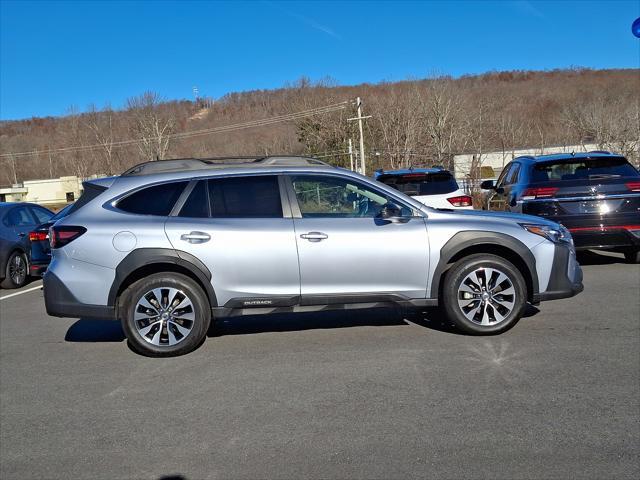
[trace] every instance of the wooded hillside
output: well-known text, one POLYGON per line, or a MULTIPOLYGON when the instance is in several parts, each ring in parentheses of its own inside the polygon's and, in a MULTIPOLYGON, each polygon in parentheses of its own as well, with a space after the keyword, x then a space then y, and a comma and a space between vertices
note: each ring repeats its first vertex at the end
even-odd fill
POLYGON ((353 86, 335 86, 330 79, 315 83, 302 79, 285 88, 229 94, 213 102, 165 101, 151 91, 131 99, 121 108, 98 108, 91 106, 81 113, 72 107, 66 116, 0 122, 0 184, 9 184, 28 179, 99 173, 112 174, 147 159, 276 154, 313 154, 337 165, 348 165, 347 142, 350 137, 356 150, 358 142, 357 122, 346 122, 347 118, 356 116, 354 101, 358 95, 363 101, 363 114, 373 116, 364 123, 365 148, 368 172, 374 168, 440 164, 449 167, 452 155, 458 153, 475 153, 481 161, 483 153, 524 147, 597 143, 602 149, 620 151, 637 164, 640 135, 640 70, 597 70, 576 69, 542 72, 521 71, 491 73, 454 79, 443 77, 353 86), (305 117, 290 114, 332 105, 326 113, 305 117), (289 120, 281 122, 258 121, 289 114, 289 120), (253 120, 267 125, 244 128, 253 120))

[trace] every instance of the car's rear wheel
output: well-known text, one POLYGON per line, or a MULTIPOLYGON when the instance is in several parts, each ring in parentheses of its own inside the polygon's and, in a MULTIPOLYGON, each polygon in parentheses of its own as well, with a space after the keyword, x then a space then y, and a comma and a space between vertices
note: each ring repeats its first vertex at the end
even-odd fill
POLYGON ((640 249, 629 249, 624 251, 625 259, 627 263, 635 264, 639 264, 640 262, 640 249))
POLYGON ((483 335, 500 333, 512 327, 521 317, 526 306, 527 296, 526 284, 519 270, 510 262, 499 256, 484 254, 475 254, 457 261, 449 270, 444 280, 442 295, 442 303, 449 319, 461 330, 470 334, 483 335))
POLYGON ((27 283, 28 277, 28 261, 26 255, 20 251, 15 251, 9 256, 5 270, 5 279, 0 283, 0 287, 7 289, 13 289, 22 287, 27 283))
POLYGON ((121 305, 121 319, 124 331, 133 349, 144 355, 157 357, 182 355, 195 349, 201 344, 209 328, 211 317, 211 310, 207 298, 202 289, 195 281, 184 275, 176 273, 162 273, 151 275, 132 284, 123 294, 121 305))

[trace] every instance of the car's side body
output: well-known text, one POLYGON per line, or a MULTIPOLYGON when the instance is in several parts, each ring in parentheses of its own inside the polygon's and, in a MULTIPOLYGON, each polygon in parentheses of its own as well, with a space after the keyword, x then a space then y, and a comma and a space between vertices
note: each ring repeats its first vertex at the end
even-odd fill
MULTIPOLYGON (((172 172, 94 180, 95 195, 79 209, 59 221, 54 228, 81 225, 88 231, 66 246, 53 250, 53 260, 45 276, 45 297, 48 313, 58 316, 117 318, 120 297, 131 284, 155 272, 176 272, 192 278, 204 290, 215 316, 290 310, 363 307, 390 302, 419 307, 437 305, 445 272, 461 256, 481 252, 501 255, 514 263, 526 280, 528 301, 532 302, 575 295, 582 289, 581 275, 571 244, 555 244, 523 229, 518 223, 541 223, 533 217, 472 211, 446 212, 431 209, 395 189, 349 171, 321 166, 272 166, 172 172), (261 218, 204 217, 181 217, 180 211, 205 180, 210 187, 220 180, 271 177, 275 183, 281 215, 261 218), (303 214, 298 199, 312 181, 349 183, 397 204, 403 213, 397 220, 382 220, 378 215, 360 218, 303 214), (119 208, 120 202, 143 189, 178 182, 185 184, 168 215, 144 215, 127 213, 119 208)), ((348 197, 346 203, 359 201, 348 197)))
POLYGON ((495 185, 485 184, 493 190, 489 202, 489 209, 501 210, 538 216, 565 225, 573 235, 576 248, 581 249, 594 248, 611 249, 615 248, 640 250, 640 173, 620 155, 604 152, 588 152, 584 153, 545 155, 536 157, 519 157, 507 164, 495 185))
POLYGON ((7 262, 15 253, 20 254, 22 259, 26 260, 27 265, 30 259, 30 249, 29 232, 39 224, 51 217, 53 213, 41 206, 29 203, 21 203, 5 202, 0 204, 0 281, 6 280, 7 274, 7 262))

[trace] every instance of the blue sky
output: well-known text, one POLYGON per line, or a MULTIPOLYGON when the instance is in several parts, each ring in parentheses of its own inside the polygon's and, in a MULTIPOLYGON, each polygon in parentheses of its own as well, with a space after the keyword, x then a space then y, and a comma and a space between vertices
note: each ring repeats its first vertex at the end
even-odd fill
POLYGON ((152 89, 168 99, 191 98, 194 84, 202 94, 218 98, 228 92, 280 87, 305 75, 315 80, 329 75, 341 85, 424 77, 437 72, 456 76, 494 70, 549 69, 576 66, 595 68, 638 68, 640 63, 640 41, 631 34, 631 22, 640 15, 640 1, 586 1, 538 2, 534 1, 382 2, 189 2, 155 1, 133 2, 33 2, 0 0, 0 119, 64 114, 71 104, 84 111, 89 104, 122 106, 126 98, 152 89))

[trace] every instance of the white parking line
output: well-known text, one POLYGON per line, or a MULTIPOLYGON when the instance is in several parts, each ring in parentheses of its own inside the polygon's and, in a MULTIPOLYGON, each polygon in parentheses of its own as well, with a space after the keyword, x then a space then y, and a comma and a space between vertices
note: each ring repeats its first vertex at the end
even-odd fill
POLYGON ((40 286, 37 286, 18 292, 7 295, 0 297, 0 300, 4 300, 12 297, 27 293, 33 291, 38 290, 42 288, 42 284, 38 285, 40 286))

